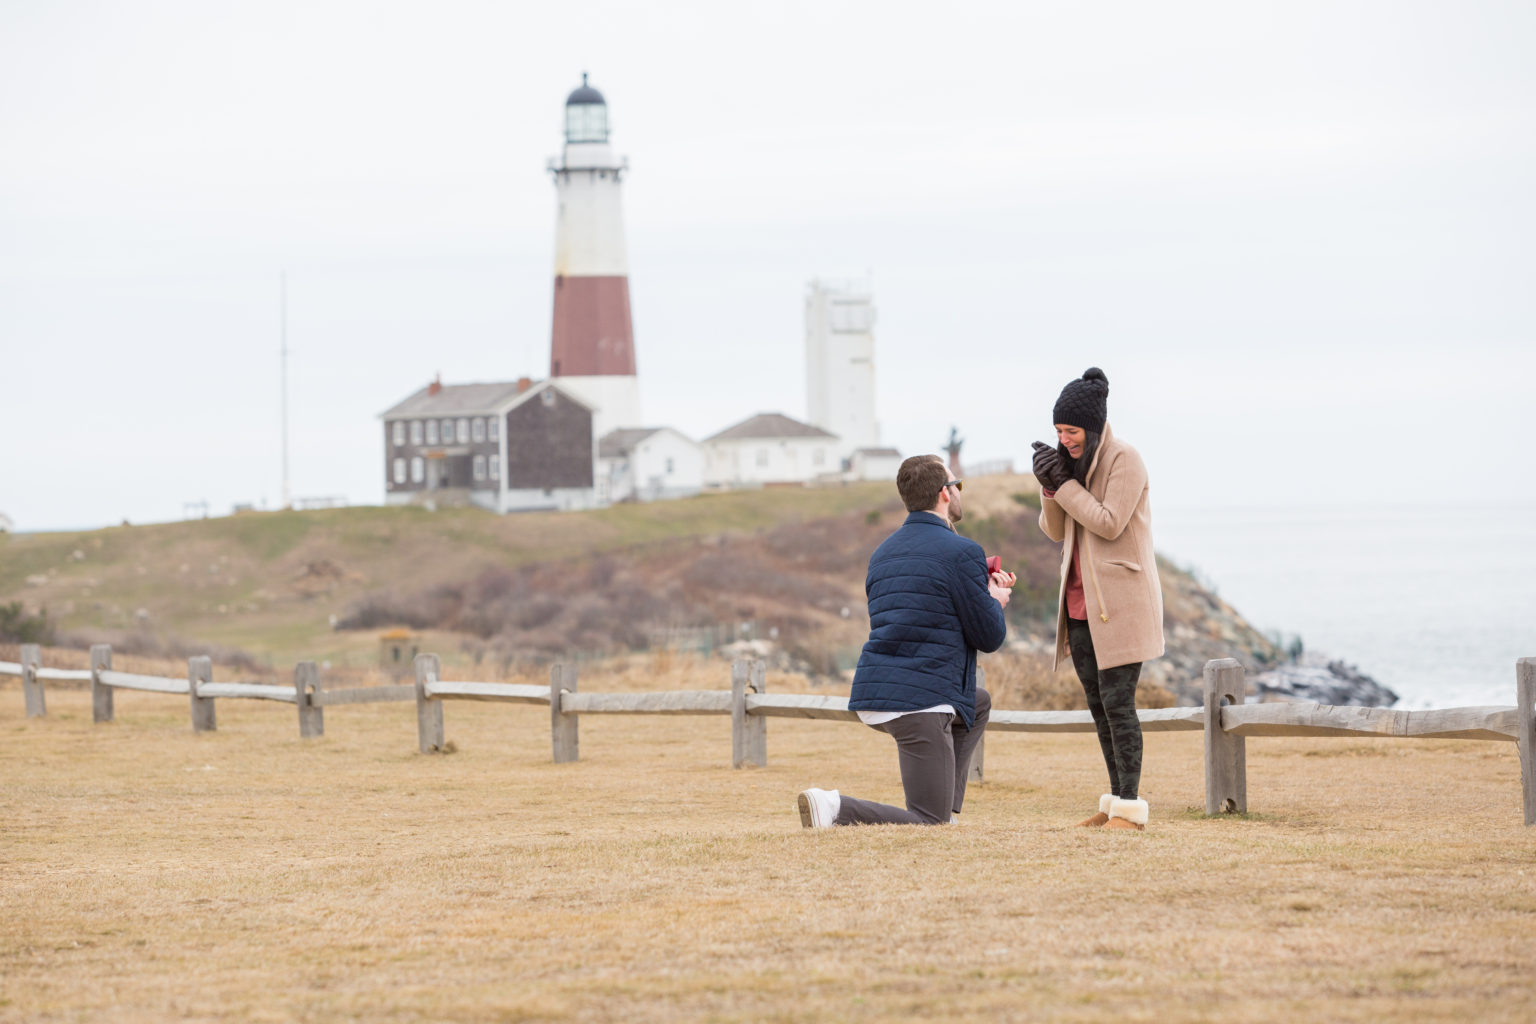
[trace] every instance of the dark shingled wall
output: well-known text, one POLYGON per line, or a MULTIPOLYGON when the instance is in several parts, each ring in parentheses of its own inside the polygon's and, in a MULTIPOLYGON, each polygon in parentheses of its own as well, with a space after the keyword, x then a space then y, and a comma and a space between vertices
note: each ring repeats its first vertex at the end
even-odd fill
POLYGON ((561 487, 594 487, 592 421, 591 412, 552 389, 530 398, 506 414, 506 434, 508 455, 507 484, 509 489, 543 489, 561 487))

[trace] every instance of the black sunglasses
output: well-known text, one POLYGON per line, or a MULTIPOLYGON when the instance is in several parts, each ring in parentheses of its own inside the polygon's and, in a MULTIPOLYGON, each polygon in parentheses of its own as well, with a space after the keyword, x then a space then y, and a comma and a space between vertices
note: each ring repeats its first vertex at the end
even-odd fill
POLYGON ((958 491, 963 491, 963 480, 957 479, 948 481, 945 485, 945 487, 953 487, 958 491))

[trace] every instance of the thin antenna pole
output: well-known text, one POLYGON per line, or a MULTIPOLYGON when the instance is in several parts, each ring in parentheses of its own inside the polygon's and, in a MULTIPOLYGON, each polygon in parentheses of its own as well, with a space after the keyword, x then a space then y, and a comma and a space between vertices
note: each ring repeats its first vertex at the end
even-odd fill
POLYGON ((286 270, 280 273, 280 328, 281 350, 281 422, 282 434, 282 508, 286 509, 290 507, 288 423, 287 369, 286 322, 286 270))

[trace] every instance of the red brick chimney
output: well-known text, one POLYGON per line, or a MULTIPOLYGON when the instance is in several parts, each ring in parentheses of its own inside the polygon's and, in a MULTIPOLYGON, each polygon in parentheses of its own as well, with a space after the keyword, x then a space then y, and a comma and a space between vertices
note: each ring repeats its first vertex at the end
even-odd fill
POLYGON ((436 376, 433 382, 429 385, 428 394, 434 396, 441 392, 442 386, 439 372, 436 376))
POLYGON ((527 391, 532 386, 532 380, 528 377, 522 377, 517 382, 517 393, 521 394, 527 391))

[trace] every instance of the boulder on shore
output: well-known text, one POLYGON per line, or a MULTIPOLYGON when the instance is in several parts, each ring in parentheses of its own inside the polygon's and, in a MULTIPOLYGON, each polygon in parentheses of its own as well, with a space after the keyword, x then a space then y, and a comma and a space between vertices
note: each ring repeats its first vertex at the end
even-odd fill
POLYGON ((1249 701, 1309 701, 1321 704, 1369 707, 1390 707, 1398 702, 1400 696, 1361 671, 1355 666, 1316 652, 1307 652, 1295 661, 1284 664, 1250 677, 1248 683, 1249 701))

